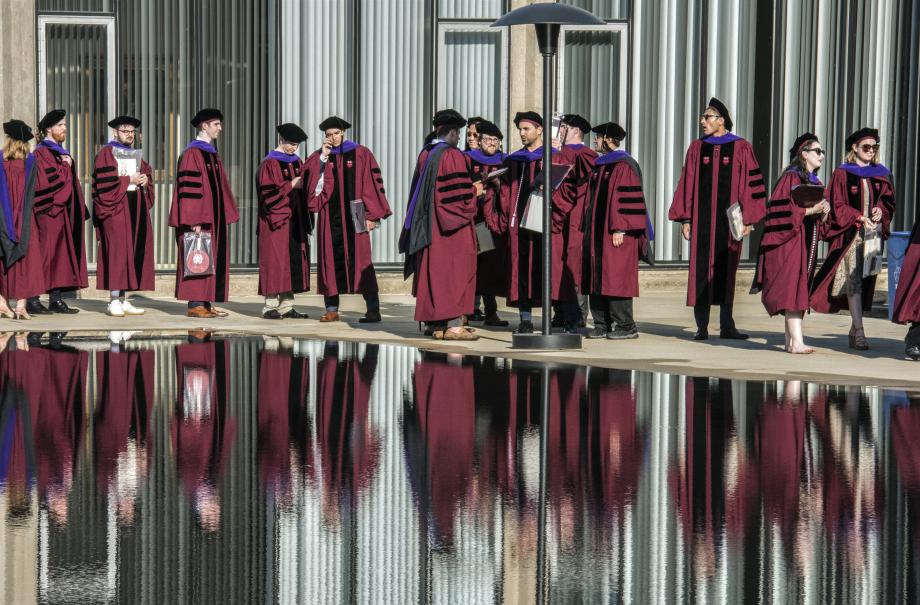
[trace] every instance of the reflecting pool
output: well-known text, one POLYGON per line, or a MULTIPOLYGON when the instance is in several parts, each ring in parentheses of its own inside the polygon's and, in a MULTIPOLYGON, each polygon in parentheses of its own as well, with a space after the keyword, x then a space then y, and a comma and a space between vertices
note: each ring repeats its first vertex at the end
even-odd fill
POLYGON ((920 594, 920 395, 901 391, 792 382, 725 380, 443 354, 396 346, 261 338, 219 338, 197 331, 181 339, 114 333, 109 342, 55 334, 0 334, 0 603, 534 603, 538 584, 538 541, 545 550, 545 596, 551 603, 915 603, 920 594), (546 440, 545 483, 541 483, 541 437, 546 440), (540 526, 539 503, 545 500, 545 524, 540 526))

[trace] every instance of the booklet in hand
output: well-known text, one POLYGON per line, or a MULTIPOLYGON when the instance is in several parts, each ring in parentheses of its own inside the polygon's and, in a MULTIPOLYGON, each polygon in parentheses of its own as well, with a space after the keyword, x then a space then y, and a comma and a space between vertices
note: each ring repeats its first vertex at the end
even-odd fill
MULTIPOLYGON (((551 169, 551 184, 553 191, 557 190, 572 169, 573 165, 563 164, 559 164, 553 163, 551 169)), ((536 189, 543 185, 543 171, 541 170, 536 176, 532 184, 532 188, 536 189)))
POLYGON ((734 240, 739 241, 743 239, 744 224, 743 221, 742 209, 739 202, 734 202, 726 211, 730 232, 734 240))
POLYGON ((366 209, 362 199, 355 199, 350 202, 351 215, 355 233, 362 233, 367 232, 366 215, 366 209))

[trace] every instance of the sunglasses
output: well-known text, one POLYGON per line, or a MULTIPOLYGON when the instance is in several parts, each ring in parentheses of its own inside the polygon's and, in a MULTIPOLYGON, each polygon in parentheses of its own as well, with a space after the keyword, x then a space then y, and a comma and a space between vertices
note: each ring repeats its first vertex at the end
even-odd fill
POLYGON ((822 156, 825 155, 825 150, 819 147, 815 147, 817 148, 809 148, 803 149, 803 152, 813 152, 817 154, 818 156, 822 156))
POLYGON ((707 114, 705 113, 700 116, 701 119, 706 120, 716 119, 722 116, 719 115, 713 114, 707 114))
POLYGON ((864 144, 866 145, 861 145, 860 148, 862 151, 867 153, 871 151, 877 152, 879 150, 880 146, 879 144, 869 145, 871 144, 864 144))

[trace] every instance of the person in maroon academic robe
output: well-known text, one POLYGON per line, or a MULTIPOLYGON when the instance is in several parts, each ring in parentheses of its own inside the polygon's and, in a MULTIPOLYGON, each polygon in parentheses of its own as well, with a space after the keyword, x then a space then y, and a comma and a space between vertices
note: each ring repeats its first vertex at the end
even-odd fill
POLYGON ((32 491, 36 477, 36 454, 32 428, 35 420, 34 411, 38 409, 38 400, 44 381, 43 365, 39 361, 40 357, 30 353, 25 335, 14 336, 10 331, 0 335, 0 481, 7 505, 7 522, 17 519, 28 519, 32 517, 32 491))
POLYGON ((202 529, 215 532, 220 527, 221 507, 217 489, 220 474, 231 452, 236 432, 236 421, 231 415, 229 401, 229 343, 225 341, 211 341, 207 333, 195 332, 189 334, 189 343, 175 346, 177 397, 171 429, 171 436, 178 476, 195 511, 202 529))
POLYGON ((293 500, 293 470, 303 474, 311 464, 309 405, 310 390, 309 371, 310 358, 293 356, 289 351, 265 351, 259 353, 258 396, 258 433, 257 440, 260 477, 267 490, 279 502, 290 504, 293 500))
POLYGON ((68 517, 68 499, 78 461, 84 429, 85 393, 88 363, 88 353, 62 344, 63 334, 55 333, 50 336, 48 345, 30 348, 30 371, 38 374, 42 387, 37 409, 33 410, 33 433, 36 446, 36 463, 39 499, 46 504, 52 519, 59 526, 67 525, 68 517))
POLYGON ((475 447, 475 409, 473 367, 463 363, 461 356, 423 351, 421 362, 415 365, 412 382, 412 407, 406 402, 403 425, 408 461, 409 479, 418 504, 421 523, 428 528, 424 535, 431 536, 434 549, 450 549, 454 544, 456 518, 470 494, 470 485, 473 478, 475 447))
POLYGON ((228 301, 230 256, 229 241, 229 226, 239 220, 236 203, 225 169, 213 143, 222 132, 223 115, 218 109, 207 108, 199 111, 191 122, 199 132, 197 140, 190 142, 178 159, 177 179, 170 210, 169 225, 176 229, 178 256, 176 280, 176 298, 188 301, 187 316, 199 318, 225 317, 227 312, 212 306, 212 302, 228 301), (212 249, 211 264, 214 274, 185 276, 184 235, 189 232, 210 234, 212 249))
MULTIPOLYGON (((564 114, 561 119, 558 135, 559 141, 554 141, 552 146, 560 148, 562 156, 567 158, 566 162, 572 164, 575 184, 575 205, 567 217, 563 233, 565 245, 565 266, 563 276, 563 289, 575 288, 579 307, 578 328, 585 327, 588 310, 588 295, 581 289, 583 247, 582 222, 587 204, 589 181, 594 163, 598 156, 597 152, 585 143, 585 139, 591 131, 591 124, 579 114, 564 114)), ((554 306, 553 327, 565 327, 563 304, 556 302, 554 306)))
POLYGON ((766 196, 763 176, 750 143, 731 132, 733 124, 726 107, 717 98, 712 98, 700 119, 703 137, 691 142, 669 212, 669 219, 682 223, 682 236, 690 242, 689 275, 687 305, 693 306, 697 327, 694 340, 707 340, 711 304, 720 304, 720 338, 743 339, 749 337, 736 329, 732 312, 736 275, 742 248, 741 241, 735 240, 730 231, 727 210, 736 202, 740 204, 745 234, 764 217, 766 196))
POLYGON ((822 229, 822 235, 829 245, 825 259, 814 280, 810 298, 811 309, 821 313, 835 313, 848 307, 851 317, 851 328, 849 334, 849 346, 857 350, 867 350, 869 346, 866 339, 862 320, 864 312, 871 310, 877 275, 880 270, 880 243, 877 265, 867 253, 867 240, 885 241, 890 233, 890 224, 895 211, 895 194, 890 171, 878 161, 879 136, 877 129, 863 128, 851 134, 846 140, 848 152, 847 160, 834 171, 828 184, 826 195, 831 207, 829 220, 822 229))
POLYGON ((381 321, 377 280, 372 260, 370 234, 391 212, 386 196, 381 170, 372 152, 367 148, 345 138, 345 132, 352 124, 333 115, 320 123, 319 127, 324 133, 324 145, 307 159, 310 181, 307 193, 310 203, 310 210, 317 213, 317 227, 316 242, 318 291, 323 294, 326 311, 320 322, 338 321, 339 295, 361 293, 368 308, 360 323, 373 323, 381 321), (356 232, 354 208, 361 208, 360 204, 351 204, 358 200, 363 201, 364 229, 356 232))
MULTIPOLYGON (((474 182, 483 181, 485 186, 477 199, 477 214, 475 220, 476 224, 484 223, 492 233, 495 246, 493 250, 478 253, 476 272, 476 295, 473 311, 467 319, 471 322, 483 322, 485 326, 506 327, 509 323, 498 316, 496 296, 506 297, 508 289, 507 268, 507 239, 491 221, 498 215, 500 197, 499 182, 495 179, 484 180, 487 175, 503 166, 506 155, 501 150, 503 135, 498 126, 491 122, 482 120, 475 127, 478 137, 477 147, 465 151, 469 160, 471 177, 474 182), (492 211, 487 214, 485 210, 486 206, 490 206, 492 211), (480 308, 480 300, 484 306, 484 312, 480 308)), ((467 124, 468 134, 471 125, 467 124)))
MULTIPOLYGON (((537 112, 518 112, 514 121, 519 131, 523 147, 506 157, 505 165, 509 170, 502 176, 499 213, 492 223, 508 236, 509 256, 508 276, 509 282, 508 304, 519 308, 520 321, 516 334, 533 333, 532 307, 542 305, 542 235, 519 227, 520 220, 532 192, 539 190, 542 183, 536 181, 542 169, 543 145, 543 119, 537 112)), ((563 289, 564 259, 565 242, 563 234, 566 218, 576 203, 574 179, 571 172, 551 195, 552 206, 551 225, 552 250, 558 251, 552 255, 552 274, 551 295, 554 301, 575 302, 575 289, 563 289)), ((571 315, 567 329, 574 332, 577 328, 577 317, 571 315)), ((553 164, 566 164, 565 158, 560 156, 553 164)), ((577 312, 577 305, 572 304, 568 312, 577 312)), ((543 321, 552 321, 547 317, 543 321)))
POLYGON ((414 320, 430 324, 435 339, 454 340, 475 340, 479 337, 463 325, 464 316, 472 308, 475 294, 477 243, 473 220, 477 212, 476 195, 484 186, 477 182, 475 189, 470 177, 466 157, 457 147, 461 129, 467 121, 455 110, 442 110, 435 114, 433 122, 437 135, 420 153, 410 188, 412 192, 399 244, 399 251, 405 255, 405 277, 413 276, 412 294, 416 299, 414 320))
POLYGON ((121 173, 116 153, 135 151, 133 146, 141 121, 131 116, 119 116, 107 123, 113 130, 113 139, 103 146, 95 158, 93 177, 93 216, 97 228, 98 244, 96 281, 97 289, 110 291, 109 315, 116 317, 144 314, 144 309, 135 307, 126 296, 127 291, 151 290, 155 288, 153 244, 153 224, 150 218, 150 210, 154 204, 155 192, 151 166, 141 158, 140 164, 130 176, 121 173))
POLYGON ((4 124, 6 139, 0 158, 0 316, 7 318, 16 317, 30 319, 26 300, 47 290, 44 271, 43 254, 33 207, 38 168, 34 155, 29 152, 28 141, 33 138, 31 130, 23 121, 11 120, 4 124), (8 303, 11 298, 17 301, 15 312, 10 309, 8 303))
POLYGON ((287 123, 277 126, 279 145, 263 159, 259 167, 257 178, 259 205, 258 243, 259 247, 259 293, 266 298, 261 317, 268 319, 288 318, 303 319, 308 316, 294 309, 294 294, 310 291, 309 273, 310 269, 309 236, 312 231, 312 217, 307 206, 304 165, 296 154, 298 146, 307 139, 306 133, 296 124, 287 123))
POLYGON ((61 146, 66 137, 67 129, 64 110, 57 109, 46 114, 39 123, 40 141, 35 151, 37 170, 33 211, 36 215, 39 239, 42 245, 46 280, 49 294, 49 307, 45 308, 35 295, 28 300, 27 309, 30 314, 62 313, 67 314, 78 313, 78 309, 70 307, 63 300, 62 293, 88 287, 88 281, 83 222, 89 218, 76 165, 69 151, 61 146))
POLYGON ((590 174, 587 205, 585 210, 582 241, 583 245, 581 291, 589 295, 594 327, 588 338, 629 339, 638 337, 638 332, 633 316, 633 299, 639 295, 638 265, 640 256, 647 257, 649 220, 642 189, 641 171, 635 160, 626 152, 618 149, 627 132, 613 122, 599 125, 594 131, 605 153, 597 158, 590 174))
POLYGON ((114 344, 111 351, 100 351, 96 353, 96 365, 98 397, 93 416, 93 443, 96 480, 101 493, 114 492, 119 518, 126 525, 132 525, 135 508, 135 491, 119 484, 119 457, 125 458, 123 464, 133 464, 128 472, 134 472, 142 482, 146 477, 149 468, 151 445, 149 428, 154 401, 155 355, 154 350, 122 351, 114 344))
POLYGON ((912 230, 909 245, 904 257, 893 305, 892 321, 899 323, 906 323, 910 324, 905 340, 905 354, 907 358, 916 361, 920 361, 920 217, 917 218, 912 230))
POLYGON ((825 200, 807 209, 793 201, 793 189, 804 185, 821 187, 822 183, 816 173, 823 163, 824 153, 816 136, 811 133, 803 133, 796 140, 790 150, 791 162, 778 180, 768 203, 764 234, 761 240, 754 283, 750 293, 762 292, 763 305, 771 316, 782 313, 785 317, 785 335, 784 348, 788 353, 809 354, 814 352, 813 348, 805 346, 803 339, 802 322, 805 313, 809 308, 809 292, 816 264, 819 224, 827 218, 829 204, 825 200))
POLYGON ((338 524, 346 524, 349 531, 353 531, 356 504, 362 490, 370 484, 377 469, 381 447, 380 437, 369 422, 370 393, 376 372, 379 346, 367 344, 364 356, 360 358, 353 350, 356 344, 327 341, 322 359, 317 362, 315 422, 322 480, 324 515, 338 524), (340 346, 346 348, 346 352, 340 354, 340 346))

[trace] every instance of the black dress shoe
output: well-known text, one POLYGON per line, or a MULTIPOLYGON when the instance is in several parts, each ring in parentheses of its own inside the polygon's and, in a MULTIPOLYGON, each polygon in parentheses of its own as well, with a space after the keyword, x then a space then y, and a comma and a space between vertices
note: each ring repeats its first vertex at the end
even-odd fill
POLYGON ((590 331, 586 335, 587 338, 592 339, 603 339, 607 337, 607 331, 605 328, 596 326, 590 331))
POLYGON ((693 340, 698 341, 708 340, 709 335, 707 330, 699 330, 694 334, 693 340))
POLYGON ((915 345, 906 347, 905 352, 906 357, 914 361, 920 361, 920 346, 915 345))
POLYGON ((27 312, 31 315, 39 315, 52 314, 52 311, 46 307, 39 301, 32 302, 27 300, 26 307, 27 312))
POLYGON ((532 321, 526 320, 522 320, 514 331, 513 334, 532 334, 534 331, 534 327, 532 321))
POLYGON ((365 315, 359 319, 359 323, 378 323, 382 321, 381 314, 377 311, 367 311, 365 315))
POLYGON ((509 324, 509 322, 500 318, 497 314, 490 314, 492 315, 485 316, 484 323, 485 326, 498 327, 507 327, 509 324))
POLYGON ((52 313, 65 314, 75 314, 79 312, 79 309, 70 307, 62 300, 57 300, 49 303, 49 308, 52 313))
POLYGON ((283 317, 277 309, 270 309, 263 313, 261 317, 264 319, 277 320, 281 320, 283 317))
POLYGON ((283 318, 288 319, 307 319, 309 318, 308 314, 299 312, 295 309, 291 309, 286 313, 282 315, 283 318))
POLYGON ((749 338, 749 334, 742 333, 734 327, 728 330, 720 330, 720 339, 729 339, 746 340, 749 338))

